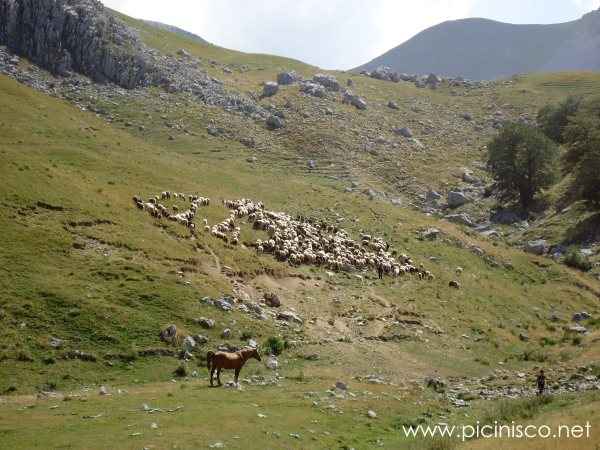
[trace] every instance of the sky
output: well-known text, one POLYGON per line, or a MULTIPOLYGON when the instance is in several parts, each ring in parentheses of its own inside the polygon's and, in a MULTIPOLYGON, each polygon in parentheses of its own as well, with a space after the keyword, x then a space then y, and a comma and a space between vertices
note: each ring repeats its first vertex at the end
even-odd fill
POLYGON ((444 21, 470 17, 482 17, 512 23, 554 23, 575 20, 584 14, 600 7, 600 0, 168 0, 102 0, 105 5, 136 18, 158 21, 190 31, 217 45, 246 52, 274 54, 294 58, 327 69, 349 69, 363 64, 407 40, 422 30, 444 21))

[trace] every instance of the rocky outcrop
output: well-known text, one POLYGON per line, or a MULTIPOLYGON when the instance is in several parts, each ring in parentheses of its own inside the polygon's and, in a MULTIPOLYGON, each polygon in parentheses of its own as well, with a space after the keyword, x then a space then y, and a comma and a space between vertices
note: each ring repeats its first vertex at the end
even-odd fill
MULTIPOLYGON (((97 0, 0 0, 0 46, 6 45, 10 53, 25 57, 41 68, 51 72, 55 80, 51 80, 36 70, 24 73, 12 61, 13 57, 0 48, 0 72, 47 93, 75 86, 79 92, 82 86, 100 96, 110 95, 114 84, 131 91, 136 88, 155 86, 160 87, 169 93, 188 93, 205 104, 222 107, 229 112, 238 112, 258 120, 268 118, 268 112, 253 99, 241 94, 226 91, 221 81, 209 76, 201 67, 200 60, 183 51, 178 56, 166 55, 146 46, 139 38, 136 30, 129 27, 116 17, 97 0), (84 77, 91 79, 94 83, 90 83, 84 77)), ((62 92, 53 92, 61 97, 62 92)))
POLYGON ((58 75, 65 75, 72 71, 83 74, 99 82, 112 82, 126 88, 131 88, 150 84, 155 76, 156 69, 145 54, 143 46, 134 32, 106 11, 102 4, 95 0, 0 0, 0 44, 6 45, 13 52, 26 57, 40 66, 58 75))

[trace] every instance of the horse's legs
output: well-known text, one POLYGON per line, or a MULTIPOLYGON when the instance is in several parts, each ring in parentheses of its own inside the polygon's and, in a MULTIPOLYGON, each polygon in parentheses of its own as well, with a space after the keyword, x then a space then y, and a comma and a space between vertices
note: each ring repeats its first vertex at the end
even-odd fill
POLYGON ((218 368, 217 371, 217 377, 218 385, 221 386, 222 384, 220 378, 221 368, 218 368))
POLYGON ((216 369, 215 367, 212 367, 210 371, 210 385, 213 386, 213 381, 214 373, 216 369))
POLYGON ((236 368, 235 370, 235 374, 234 378, 236 386, 238 384, 238 380, 239 374, 241 370, 241 368, 236 368))

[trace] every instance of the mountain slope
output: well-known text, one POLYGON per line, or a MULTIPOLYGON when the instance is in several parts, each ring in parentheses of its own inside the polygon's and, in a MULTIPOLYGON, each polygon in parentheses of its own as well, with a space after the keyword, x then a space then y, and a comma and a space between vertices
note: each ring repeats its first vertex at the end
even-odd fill
POLYGON ((369 62, 355 70, 372 70, 382 65, 388 66, 397 71, 411 73, 435 73, 456 77, 461 76, 472 79, 493 79, 510 76, 517 73, 527 73, 540 71, 587 70, 600 70, 600 10, 588 14, 576 21, 566 23, 546 25, 517 25, 476 18, 445 22, 423 31, 404 43, 369 62))

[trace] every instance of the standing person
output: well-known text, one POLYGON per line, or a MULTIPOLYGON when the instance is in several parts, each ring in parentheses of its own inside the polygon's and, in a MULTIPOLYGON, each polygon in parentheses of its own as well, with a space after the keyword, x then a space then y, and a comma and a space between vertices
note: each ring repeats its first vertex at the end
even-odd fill
POLYGON ((543 395, 543 394, 545 390, 546 379, 543 368, 539 373, 536 380, 537 384, 538 396, 543 395))
POLYGON ((377 267, 378 273, 379 280, 383 278, 383 272, 384 272, 383 268, 383 264, 379 263, 377 267))

